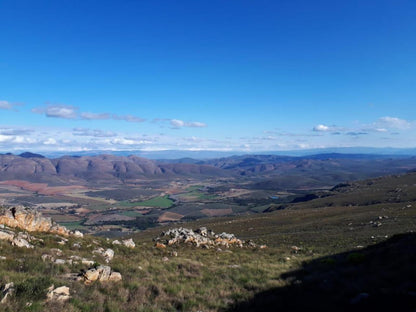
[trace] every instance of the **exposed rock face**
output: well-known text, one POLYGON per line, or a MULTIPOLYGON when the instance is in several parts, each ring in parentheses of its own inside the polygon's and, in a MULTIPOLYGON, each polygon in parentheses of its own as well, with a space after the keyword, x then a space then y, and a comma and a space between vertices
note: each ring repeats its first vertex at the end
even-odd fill
POLYGON ((70 292, 69 287, 65 286, 54 288, 54 285, 52 285, 52 286, 48 288, 47 299, 47 301, 66 301, 70 299, 70 292))
POLYGON ((49 218, 43 217, 41 213, 35 210, 29 209, 19 206, 15 207, 9 208, 0 208, 0 223, 14 228, 19 228, 31 232, 35 231, 53 233, 64 236, 68 236, 72 233, 68 229, 55 223, 49 218))
POLYGON ((242 240, 236 238, 234 234, 224 233, 216 235, 212 230, 208 230, 204 227, 194 230, 180 227, 182 228, 178 228, 170 229, 166 232, 162 232, 160 236, 155 239, 158 244, 166 244, 170 246, 174 245, 183 244, 189 244, 193 245, 197 247, 203 247, 208 248, 216 246, 222 246, 228 248, 232 246, 241 248, 245 246, 248 247, 257 247, 254 243, 250 242, 246 242, 242 240))
POLYGON ((92 268, 88 270, 83 274, 84 282, 84 283, 88 285, 95 281, 105 282, 108 281, 113 281, 113 282, 122 280, 122 275, 118 272, 113 272, 111 268, 112 267, 106 266, 101 265, 96 268, 92 268))

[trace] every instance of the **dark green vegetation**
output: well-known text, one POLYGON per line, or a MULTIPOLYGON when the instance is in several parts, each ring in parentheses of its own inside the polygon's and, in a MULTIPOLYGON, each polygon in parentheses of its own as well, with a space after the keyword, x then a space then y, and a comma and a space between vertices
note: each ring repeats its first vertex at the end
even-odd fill
MULTIPOLYGON (((86 237, 76 240, 81 242, 82 248, 73 248, 73 237, 65 246, 57 245, 59 239, 51 235, 35 235, 44 239, 44 243, 37 242, 35 250, 18 249, 0 240, 0 255, 7 259, 0 261, 0 285, 13 281, 16 286, 16 296, 1 308, 7 311, 210 311, 266 310, 301 311, 309 310, 340 311, 415 311, 416 305, 415 236, 410 232, 416 230, 416 172, 404 175, 384 177, 339 185, 328 191, 319 191, 313 196, 304 196, 303 201, 295 203, 286 202, 286 209, 260 214, 203 219, 179 225, 193 228, 204 226, 218 232, 226 231, 244 239, 251 239, 259 244, 267 244, 268 248, 221 250, 190 247, 168 247, 164 249, 155 248, 152 239, 168 226, 151 229, 132 235, 137 245, 133 250, 113 245, 103 238, 86 237), (59 265, 41 261, 41 254, 50 252, 50 248, 61 248, 64 254, 61 258, 66 259, 73 254, 89 258, 97 245, 114 248, 115 256, 110 265, 123 276, 123 281, 115 284, 95 283, 89 286, 65 278, 64 273, 79 272, 87 267, 80 265, 59 265), (46 290, 52 283, 56 286, 65 285, 70 286, 72 298, 66 304, 44 303, 46 290)), ((98 254, 94 259, 97 263, 105 263, 98 254)))

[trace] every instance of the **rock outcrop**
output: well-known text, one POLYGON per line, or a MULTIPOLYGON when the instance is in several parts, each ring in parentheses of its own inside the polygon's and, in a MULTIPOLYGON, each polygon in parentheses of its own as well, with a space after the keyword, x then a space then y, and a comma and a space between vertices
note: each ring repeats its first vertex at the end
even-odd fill
POLYGON ((19 228, 29 232, 35 232, 33 231, 52 233, 57 234, 63 236, 68 236, 72 233, 64 227, 57 224, 47 217, 43 217, 41 213, 35 210, 22 207, 23 206, 15 206, 17 207, 5 208, 0 208, 0 223, 13 228, 19 228))
POLYGON ((21 232, 17 233, 17 234, 10 229, 2 225, 2 227, 0 230, 0 240, 6 240, 10 242, 13 246, 30 248, 34 248, 34 246, 28 242, 36 240, 35 238, 27 234, 21 232))
POLYGON ((232 247, 257 247, 253 242, 246 242, 235 237, 235 235, 224 232, 220 234, 215 234, 212 230, 208 230, 204 227, 194 230, 180 227, 180 228, 169 229, 168 231, 162 232, 160 236, 155 239, 157 246, 161 246, 161 244, 172 246, 172 245, 187 244, 193 245, 197 247, 201 247, 208 248, 216 246, 219 246, 227 248, 232 247))

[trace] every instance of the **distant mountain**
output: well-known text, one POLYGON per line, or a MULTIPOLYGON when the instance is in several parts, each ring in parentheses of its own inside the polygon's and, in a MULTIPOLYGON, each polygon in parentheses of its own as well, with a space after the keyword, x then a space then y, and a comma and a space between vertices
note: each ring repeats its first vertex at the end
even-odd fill
POLYGON ((6 154, 0 155, 0 180, 24 180, 34 182, 42 182, 61 185, 97 183, 104 184, 114 184, 134 182, 141 179, 201 178, 233 177, 239 179, 247 179, 253 183, 252 187, 261 189, 304 188, 330 186, 343 181, 360 179, 415 170, 416 166, 416 157, 361 154, 348 154, 332 153, 298 157, 292 156, 270 155, 244 155, 205 160, 199 160, 188 158, 171 161, 167 160, 157 161, 133 155, 127 156, 119 156, 106 154, 93 156, 66 156, 50 159, 38 154, 28 152, 18 155, 6 154))
POLYGON ((18 155, 21 157, 26 158, 45 158, 44 156, 39 154, 29 152, 25 152, 18 155))
POLYGON ((26 153, 25 155, 0 155, 0 180, 11 180, 16 179, 25 180, 33 182, 43 182, 64 184, 71 183, 122 183, 132 181, 136 179, 153 178, 190 177, 217 176, 225 176, 227 173, 220 169, 209 165, 183 164, 165 164, 137 156, 127 156, 129 157, 110 155, 86 156, 68 156, 52 159, 34 156, 35 154, 26 153))

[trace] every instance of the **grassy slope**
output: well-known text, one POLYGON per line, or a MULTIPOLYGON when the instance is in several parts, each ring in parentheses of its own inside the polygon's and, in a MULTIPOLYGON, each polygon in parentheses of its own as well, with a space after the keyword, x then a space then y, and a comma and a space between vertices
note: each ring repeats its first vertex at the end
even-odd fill
MULTIPOLYGON (((151 241, 163 228, 147 230, 135 235, 136 249, 130 250, 124 247, 114 246, 101 238, 94 238, 101 246, 113 248, 116 254, 110 266, 123 275, 123 282, 116 284, 95 284, 88 286, 62 278, 62 273, 77 272, 87 267, 66 265, 61 266, 41 261, 41 255, 49 252, 49 248, 63 248, 65 258, 73 254, 91 258, 95 245, 90 237, 81 240, 83 247, 79 251, 71 247, 73 240, 63 247, 57 244, 58 239, 53 236, 43 235, 44 244, 39 243, 33 251, 18 249, 0 241, 0 256, 6 256, 8 260, 0 260, 0 285, 13 280, 17 286, 16 298, 0 308, 9 311, 162 311, 211 311, 250 308, 267 298, 271 298, 271 306, 263 306, 263 310, 278 306, 291 310, 291 306, 275 300, 286 296, 295 302, 298 298, 309 299, 300 295, 311 290, 329 275, 342 278, 349 276, 356 278, 364 271, 354 264, 373 268, 371 251, 361 249, 357 246, 375 246, 396 233, 408 232, 416 229, 416 207, 415 196, 416 174, 404 176, 377 179, 358 183, 335 190, 332 196, 294 205, 288 209, 265 214, 230 218, 203 219, 185 226, 194 228, 203 224, 217 232, 231 232, 244 239, 252 239, 257 243, 265 243, 270 247, 264 250, 233 249, 231 253, 185 247, 157 250, 151 241), (53 283, 57 286, 68 285, 71 289, 72 299, 63 306, 56 304, 44 305, 45 289, 53 283), (323 262, 330 266, 321 267, 320 262, 328 256, 348 251, 323 262), (296 254, 292 248, 293 244, 301 248, 296 254), (374 222, 382 222, 381 226, 374 226, 374 222), (299 288, 299 283, 305 283, 305 288, 299 288), (175 251, 179 254, 176 258, 171 253, 175 251), (365 256, 353 256, 362 252, 365 256), (287 273, 296 271, 309 273, 287 273), (26 308, 28 302, 33 304, 26 308)), ((376 264, 371 285, 377 285, 378 278, 395 281, 399 275, 405 279, 398 282, 399 286, 407 282, 406 294, 411 293, 414 280, 414 260, 413 256, 400 264, 401 270, 381 264, 376 264), (377 274, 390 268, 392 276, 377 274)), ((348 311, 348 300, 356 294, 373 291, 359 282, 355 287, 348 286, 349 292, 340 299, 348 311)), ((408 246, 404 242, 396 253, 385 258, 394 262, 408 246)), ((337 284, 336 294, 343 294, 342 285, 337 284)), ((294 311, 304 311, 302 307, 292 307, 294 311)), ((94 260, 103 264, 103 259, 98 256, 94 260)), ((405 241, 412 244, 413 238, 405 241)), ((335 295, 328 291, 327 296, 335 295)), ((392 291, 387 289, 387 296, 392 291)))

